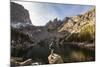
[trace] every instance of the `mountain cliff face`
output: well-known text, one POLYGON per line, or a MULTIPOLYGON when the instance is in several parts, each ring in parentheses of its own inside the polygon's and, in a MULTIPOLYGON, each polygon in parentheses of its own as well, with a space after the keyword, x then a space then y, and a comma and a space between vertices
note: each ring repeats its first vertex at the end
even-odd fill
POLYGON ((35 27, 33 26, 30 19, 28 10, 26 10, 23 6, 13 2, 12 1, 10 6, 11 8, 11 18, 10 16, 11 22, 11 33, 12 37, 11 35, 11 41, 16 41, 16 45, 18 42, 23 42, 29 40, 30 40, 29 34, 27 34, 28 30, 31 31, 29 30, 35 27), (27 31, 27 32, 26 33, 26 31, 27 31), (26 40, 25 41, 25 39, 26 39, 26 40))
POLYGON ((27 23, 31 23, 31 22, 30 18, 29 13, 23 6, 13 2, 11 2, 11 22, 18 22, 27 23))
POLYGON ((65 32, 63 31, 73 32, 73 28, 75 31, 75 32, 79 32, 83 26, 87 25, 88 24, 95 24, 95 9, 93 7, 92 9, 84 14, 76 16, 71 17, 70 16, 68 20, 64 21, 63 25, 64 26, 60 27, 59 32, 65 32))
POLYGON ((87 12, 81 15, 74 16, 72 17, 67 17, 70 18, 63 22, 63 23, 61 27, 59 27, 58 31, 61 32, 65 32, 65 37, 66 35, 65 40, 70 40, 71 38, 71 41, 77 41, 82 42, 87 41, 91 42, 90 41, 94 42, 95 40, 95 8, 90 9, 88 12, 87 12), (68 32, 72 35, 68 38, 70 39, 66 38, 67 36, 67 35, 68 32))
POLYGON ((26 10, 23 6, 13 2, 12 1, 10 7, 11 5, 11 26, 16 27, 17 27, 17 28, 22 26, 31 25, 32 24, 30 18, 28 10, 26 10))

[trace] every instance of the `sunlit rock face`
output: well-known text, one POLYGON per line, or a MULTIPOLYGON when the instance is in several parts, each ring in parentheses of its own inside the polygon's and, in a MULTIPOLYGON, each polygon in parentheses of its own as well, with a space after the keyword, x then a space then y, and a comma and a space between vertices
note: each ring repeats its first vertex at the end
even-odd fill
POLYGON ((52 64, 56 64, 63 63, 63 60, 61 56, 57 54, 52 54, 54 55, 50 54, 48 57, 49 63, 52 64))
POLYGON ((95 7, 91 9, 87 12, 83 14, 71 17, 68 18, 70 19, 65 20, 62 26, 61 28, 60 26, 59 32, 67 31, 70 32, 74 32, 72 30, 74 29, 79 31, 76 32, 79 32, 82 26, 84 26, 88 24, 95 24, 95 7), (79 28, 80 28, 80 29, 79 30, 79 28))

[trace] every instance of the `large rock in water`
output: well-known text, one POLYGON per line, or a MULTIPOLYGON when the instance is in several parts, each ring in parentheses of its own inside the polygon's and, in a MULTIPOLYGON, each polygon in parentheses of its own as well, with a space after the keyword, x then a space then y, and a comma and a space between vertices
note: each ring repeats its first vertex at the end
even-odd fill
POLYGON ((61 56, 55 53, 53 55, 51 54, 49 55, 48 60, 50 64, 54 64, 63 63, 63 60, 61 56))

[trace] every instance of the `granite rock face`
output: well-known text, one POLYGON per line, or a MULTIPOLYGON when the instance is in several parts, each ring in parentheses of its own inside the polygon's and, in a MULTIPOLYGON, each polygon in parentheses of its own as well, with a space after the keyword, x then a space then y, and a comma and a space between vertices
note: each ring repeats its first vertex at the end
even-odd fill
POLYGON ((91 24, 95 24, 95 7, 91 9, 87 12, 83 14, 71 17, 65 17, 67 18, 62 25, 63 26, 59 28, 59 32, 65 32, 63 31, 74 32, 71 30, 75 29, 80 31, 77 31, 77 32, 81 31, 79 29, 79 27, 81 27, 91 23, 91 24))
POLYGON ((53 55, 50 54, 48 58, 50 64, 58 64, 63 63, 63 60, 61 56, 57 54, 53 54, 53 55))
POLYGON ((23 23, 27 23, 31 24, 31 22, 28 10, 26 10, 23 6, 13 2, 12 1, 10 7, 11 5, 11 24, 12 22, 15 23, 19 23, 17 22, 23 23))

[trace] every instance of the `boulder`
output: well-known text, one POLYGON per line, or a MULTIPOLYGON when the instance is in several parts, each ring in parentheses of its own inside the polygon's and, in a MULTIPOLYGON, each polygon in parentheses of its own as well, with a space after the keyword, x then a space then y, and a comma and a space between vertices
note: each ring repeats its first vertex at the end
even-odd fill
POLYGON ((63 60, 61 56, 57 54, 53 53, 55 54, 50 54, 48 58, 49 63, 52 64, 56 64, 63 63, 63 60))

